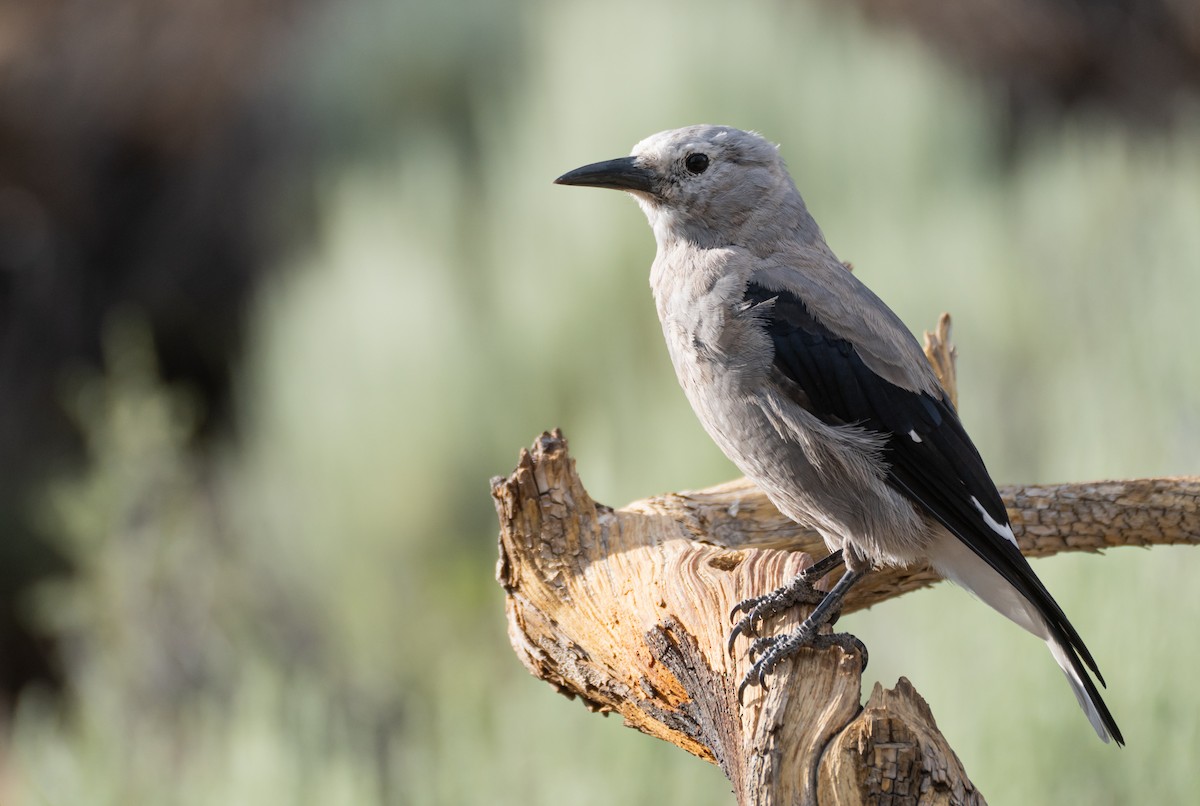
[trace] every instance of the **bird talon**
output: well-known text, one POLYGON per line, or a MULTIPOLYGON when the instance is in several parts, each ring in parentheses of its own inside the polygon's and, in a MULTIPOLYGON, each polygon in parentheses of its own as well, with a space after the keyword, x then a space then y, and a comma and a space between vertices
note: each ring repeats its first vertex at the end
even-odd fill
POLYGON ((742 629, 740 624, 736 624, 731 630, 727 642, 727 651, 730 656, 734 656, 734 643, 738 636, 742 634, 742 629))
POLYGON ((734 653, 734 642, 740 635, 753 636, 765 625, 765 619, 763 611, 764 606, 760 600, 744 600, 735 607, 734 614, 740 609, 747 614, 736 622, 731 629, 727 642, 727 650, 732 657, 734 653))
POLYGON ((780 639, 776 636, 762 637, 752 643, 747 653, 748 659, 753 663, 759 656, 769 652, 771 647, 780 639))
POLYGON ((748 677, 742 680, 737 689, 737 697, 739 705, 744 705, 744 693, 750 682, 748 677))
POLYGON ((740 613, 749 614, 756 610, 765 597, 760 596, 758 597, 748 597, 736 603, 730 611, 728 619, 732 624, 740 613))

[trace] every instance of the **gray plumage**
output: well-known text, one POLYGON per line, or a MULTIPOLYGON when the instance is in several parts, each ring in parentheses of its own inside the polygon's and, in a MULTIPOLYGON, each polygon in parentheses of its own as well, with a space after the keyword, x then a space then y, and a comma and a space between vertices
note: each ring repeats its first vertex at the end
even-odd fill
MULTIPOLYGON (((902 566, 925 561, 1030 632, 1047 641, 1100 738, 1123 740, 1086 669, 1099 674, 1083 643, 1017 549, 1000 497, 916 340, 897 316, 835 257, 792 182, 776 147, 757 135, 726 127, 696 126, 655 134, 635 146, 632 156, 586 166, 559 177, 558 182, 630 191, 649 219, 658 244, 650 280, 668 349, 682 388, 706 430, 726 454, 788 516, 820 533, 831 552, 841 550, 848 571, 844 589, 876 565, 902 566)), ((753 671, 759 682, 781 655, 812 639, 817 623, 753 671)))

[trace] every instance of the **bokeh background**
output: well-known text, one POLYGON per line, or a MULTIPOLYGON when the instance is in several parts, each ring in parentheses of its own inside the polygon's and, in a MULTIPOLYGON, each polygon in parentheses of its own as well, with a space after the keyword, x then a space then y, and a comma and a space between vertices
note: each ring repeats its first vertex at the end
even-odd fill
MULTIPOLYGON (((674 381, 646 284, 654 242, 634 202, 615 193, 554 187, 549 180, 578 164, 621 155, 648 133, 702 121, 756 129, 778 143, 833 248, 919 332, 946 309, 956 317, 962 415, 1000 483, 1193 474, 1200 468, 1200 104, 1200 13, 1188 2, 886 2, 475 0, 216 0, 188 5, 138 0, 4 0, 0 15, 0 804, 726 804, 733 800, 719 770, 564 699, 526 673, 507 647, 488 485, 542 429, 562 426, 592 495, 609 504, 727 480, 736 474, 698 427, 674 381)), ((1097 743, 1045 648, 954 588, 923 591, 844 620, 872 649, 866 683, 911 678, 982 792, 994 803, 1187 803, 1196 796, 1200 739, 1199 554, 1192 548, 1040 560, 1036 566, 1099 658, 1128 748, 1097 743)))

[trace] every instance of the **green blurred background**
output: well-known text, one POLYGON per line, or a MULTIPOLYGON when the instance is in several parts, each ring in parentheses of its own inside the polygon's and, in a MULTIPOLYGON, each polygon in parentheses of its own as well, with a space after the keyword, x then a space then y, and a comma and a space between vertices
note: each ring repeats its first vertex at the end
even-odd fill
MULTIPOLYGON (((623 195, 553 187, 552 178, 582 163, 618 156, 651 132, 704 121, 755 129, 778 143, 834 250, 918 332, 948 309, 955 317, 962 415, 999 483, 1196 474, 1200 449, 1200 365, 1195 356, 1200 277, 1200 109, 1191 95, 1172 94, 1169 122, 1098 102, 1021 115, 993 84, 900 25, 831 3, 793 2, 417 2, 248 5, 261 16, 252 93, 231 79, 220 91, 268 115, 251 167, 290 148, 296 156, 253 186, 252 220, 275 238, 247 301, 227 384, 215 405, 185 373, 172 372, 151 303, 104 306, 91 359, 62 362, 52 389, 78 447, 24 488, 19 509, 57 560, 8 598, 16 619, 44 648, 47 670, 16 685, 0 718, 0 804, 723 804, 733 802, 720 770, 571 703, 525 673, 507 645, 488 485, 543 428, 563 427, 588 490, 606 504, 725 481, 737 474, 698 427, 672 375, 646 283, 654 242, 637 206, 623 195)), ((1045 648, 955 588, 918 592, 843 621, 872 649, 866 684, 908 676, 926 699, 975 784, 992 803, 1183 803, 1195 798, 1200 724, 1196 624, 1200 618, 1200 554, 1183 548, 1040 560, 1035 566, 1088 642, 1109 681, 1107 699, 1129 742, 1123 751, 1097 742, 1045 648)), ((151 27, 102 48, 189 53, 185 39, 158 42, 151 27)), ((234 13, 207 21, 233 39, 248 25, 234 13)), ((150 87, 157 75, 132 69, 127 78, 150 87)), ((150 266, 170 283, 172 257, 150 266)), ((217 172, 213 210, 228 201, 217 172)), ((201 311, 204 322, 226 316, 216 304, 201 311)), ((208 95, 174 99, 189 110, 208 95)))

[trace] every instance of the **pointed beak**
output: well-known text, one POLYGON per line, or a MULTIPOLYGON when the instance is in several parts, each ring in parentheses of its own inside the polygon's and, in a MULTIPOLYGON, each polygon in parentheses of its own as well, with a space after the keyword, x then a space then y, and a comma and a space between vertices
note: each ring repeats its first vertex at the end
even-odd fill
POLYGON ((588 186, 646 193, 652 195, 657 195, 657 178, 653 171, 639 165, 633 157, 624 157, 586 165, 568 172, 554 180, 555 184, 565 185, 588 186))

